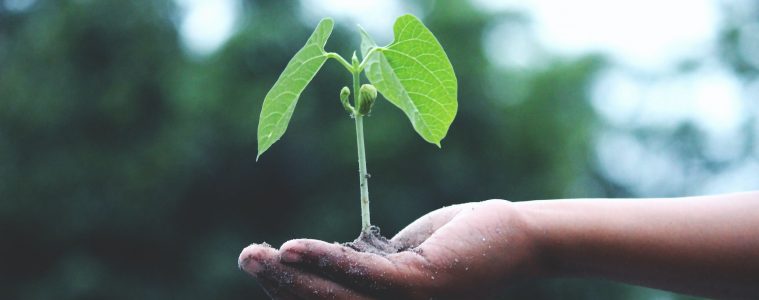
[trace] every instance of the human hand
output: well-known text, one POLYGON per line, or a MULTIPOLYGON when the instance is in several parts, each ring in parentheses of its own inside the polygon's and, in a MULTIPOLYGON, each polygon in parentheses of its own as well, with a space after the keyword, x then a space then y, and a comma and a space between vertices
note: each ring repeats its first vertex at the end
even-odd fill
POLYGON ((255 276, 271 297, 285 299, 374 298, 403 298, 407 299, 452 298, 469 298, 486 296, 496 287, 505 285, 509 280, 526 278, 538 275, 540 270, 537 253, 527 233, 525 221, 511 202, 500 200, 492 200, 483 202, 462 204, 438 209, 418 219, 397 234, 392 240, 400 244, 403 251, 385 256, 357 251, 341 245, 306 239, 292 240, 286 243, 278 250, 265 245, 252 245, 244 249, 240 256, 240 267, 255 276))

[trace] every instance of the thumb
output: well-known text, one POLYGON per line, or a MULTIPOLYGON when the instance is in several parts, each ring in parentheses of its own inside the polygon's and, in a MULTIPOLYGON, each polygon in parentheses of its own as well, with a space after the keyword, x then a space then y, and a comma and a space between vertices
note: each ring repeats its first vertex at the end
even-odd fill
POLYGON ((468 202, 464 204, 459 204, 441 208, 426 214, 413 222, 396 234, 391 240, 401 246, 400 251, 417 247, 430 237, 433 233, 446 224, 458 213, 470 205, 468 202))

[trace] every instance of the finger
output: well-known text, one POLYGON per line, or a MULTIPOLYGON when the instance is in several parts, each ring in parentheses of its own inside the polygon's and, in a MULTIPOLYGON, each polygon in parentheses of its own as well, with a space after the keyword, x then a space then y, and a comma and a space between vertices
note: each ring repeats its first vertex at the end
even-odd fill
POLYGON ((346 288, 338 283, 331 281, 312 273, 278 262, 273 262, 266 271, 262 272, 260 278, 271 281, 275 281, 279 280, 274 288, 277 292, 285 292, 297 296, 297 299, 369 299, 359 293, 346 288))
POLYGON ((400 250, 402 251, 406 249, 417 247, 422 243, 441 227, 447 223, 467 205, 470 204, 457 204, 432 211, 416 220, 397 233, 391 240, 401 246, 400 250))
POLYGON ((279 257, 279 253, 269 245, 265 243, 261 244, 252 244, 242 250, 242 251, 238 258, 238 267, 243 270, 256 277, 268 267, 267 265, 277 261, 279 257))
POLYGON ((300 297, 300 299, 370 299, 365 296, 355 291, 349 289, 337 283, 307 272, 280 263, 278 266, 283 268, 279 272, 291 272, 293 275, 291 284, 287 288, 289 292, 300 297))
POLYGON ((281 276, 271 276, 270 270, 272 265, 276 263, 279 258, 278 252, 265 243, 260 245, 253 244, 243 249, 238 259, 238 267, 255 277, 261 286, 270 298, 287 300, 292 299, 300 299, 298 297, 284 288, 287 276, 284 274, 277 274, 281 276))
POLYGON ((251 245, 243 250, 239 260, 241 268, 254 275, 270 297, 274 299, 365 299, 365 297, 336 283, 312 274, 281 263, 279 251, 266 245, 251 245))
POLYGON ((271 299, 284 300, 291 300, 302 299, 289 291, 288 289, 281 287, 279 282, 263 277, 257 277, 257 281, 271 299))
POLYGON ((406 251, 386 256, 356 251, 350 248, 317 240, 290 240, 281 246, 280 250, 282 261, 297 264, 357 290, 377 294, 395 287, 404 286, 418 278, 422 278, 420 268, 425 260, 418 254, 406 251))

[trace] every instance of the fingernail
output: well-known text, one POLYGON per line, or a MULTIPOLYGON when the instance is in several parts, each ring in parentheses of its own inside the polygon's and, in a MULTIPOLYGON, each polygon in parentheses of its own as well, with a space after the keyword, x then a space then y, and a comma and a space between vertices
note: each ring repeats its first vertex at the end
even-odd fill
POLYGON ((295 252, 291 251, 285 251, 280 254, 281 257, 281 261, 288 263, 295 263, 300 261, 301 259, 301 255, 295 252))
POLYGON ((250 257, 246 258, 240 262, 239 267, 243 270, 253 275, 255 275, 260 272, 261 272, 263 268, 262 264, 255 260, 250 257))

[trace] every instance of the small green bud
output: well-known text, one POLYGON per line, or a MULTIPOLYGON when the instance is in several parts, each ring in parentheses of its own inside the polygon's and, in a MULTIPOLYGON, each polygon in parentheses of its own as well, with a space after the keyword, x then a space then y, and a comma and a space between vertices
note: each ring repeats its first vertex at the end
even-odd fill
POLYGON ((360 63, 357 56, 355 50, 352 55, 351 61, 352 59, 352 64, 354 68, 359 66, 360 63))
POLYGON ((350 93, 350 89, 346 86, 344 86, 341 90, 340 94, 340 98, 342 102, 347 102, 349 99, 350 93))
POLYGON ((364 84, 360 87, 359 98, 359 103, 357 104, 358 108, 358 113, 362 115, 368 115, 370 112, 375 101, 377 97, 377 90, 373 85, 369 84, 364 84))
POLYGON ((352 115, 354 112, 354 108, 349 104, 350 89, 346 86, 341 89, 340 95, 340 99, 343 106, 346 111, 347 112, 352 115))

